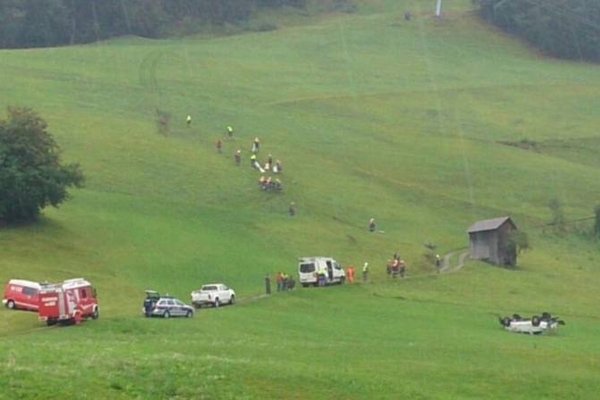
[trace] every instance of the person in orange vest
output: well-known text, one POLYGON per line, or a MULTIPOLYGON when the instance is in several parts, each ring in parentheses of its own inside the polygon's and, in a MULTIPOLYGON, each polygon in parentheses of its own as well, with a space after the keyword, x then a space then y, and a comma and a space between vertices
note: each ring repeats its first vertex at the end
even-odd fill
POLYGON ((354 275, 355 271, 353 266, 351 265, 349 265, 346 269, 346 276, 348 283, 354 283, 354 275))
POLYGON ((276 276, 277 290, 278 292, 282 291, 283 285, 283 276, 282 272, 277 272, 276 276))

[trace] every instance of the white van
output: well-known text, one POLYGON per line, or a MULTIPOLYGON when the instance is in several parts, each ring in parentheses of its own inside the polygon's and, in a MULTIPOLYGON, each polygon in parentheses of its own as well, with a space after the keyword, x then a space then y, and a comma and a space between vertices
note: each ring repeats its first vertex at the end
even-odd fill
POLYGON ((334 259, 330 257, 304 257, 299 259, 298 271, 300 284, 304 287, 308 287, 310 285, 318 286, 318 279, 317 272, 323 267, 327 273, 327 277, 326 284, 343 284, 345 280, 345 272, 342 266, 334 259))

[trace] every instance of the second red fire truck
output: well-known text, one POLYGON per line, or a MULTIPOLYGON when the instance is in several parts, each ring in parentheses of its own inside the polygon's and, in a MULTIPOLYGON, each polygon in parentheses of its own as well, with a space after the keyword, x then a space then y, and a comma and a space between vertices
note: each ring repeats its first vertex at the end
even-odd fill
POLYGON ((67 325, 80 323, 82 320, 90 318, 95 319, 99 318, 99 309, 95 291, 90 282, 82 278, 65 280, 63 283, 43 285, 39 292, 39 304, 38 315, 40 320, 45 322, 49 326, 59 323, 67 325))

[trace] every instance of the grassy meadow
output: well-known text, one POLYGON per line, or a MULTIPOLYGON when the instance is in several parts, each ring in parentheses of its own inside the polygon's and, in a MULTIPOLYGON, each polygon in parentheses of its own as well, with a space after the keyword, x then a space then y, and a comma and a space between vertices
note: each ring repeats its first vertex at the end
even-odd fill
POLYGON ((206 34, 164 41, 130 37, 82 46, 0 51, 0 110, 15 104, 34 108, 47 122, 67 161, 81 163, 87 184, 58 209, 46 209, 38 225, 0 228, 0 282, 13 278, 52 281, 82 276, 92 281, 99 292, 101 319, 66 328, 43 326, 34 314, 0 309, 0 399, 405 399, 428 400, 485 399, 594 399, 600 390, 599 249, 591 234, 594 207, 599 204, 600 66, 544 58, 526 45, 478 21, 469 0, 444 1, 444 18, 432 18, 435 1, 362 0, 355 14, 303 15, 288 10, 263 17, 276 22, 280 29, 226 36, 206 34), (438 275, 424 256, 426 242, 436 243, 439 254, 453 253, 452 263, 468 245, 467 228, 478 220, 509 215, 528 236, 532 248, 520 255, 515 271, 469 260, 463 268, 438 275), (319 289, 304 289, 264 296, 263 278, 281 270, 295 276, 298 256, 331 255, 346 265, 371 264, 370 282, 319 289), (211 281, 222 281, 235 288, 240 302, 232 307, 200 310, 193 319, 144 319, 140 314, 144 289, 150 288, 188 300, 190 291, 211 281), (562 316, 568 323, 552 336, 513 335, 502 330, 497 315, 540 314, 543 310, 562 316), (260 160, 270 154, 283 162, 282 193, 264 193, 257 188, 259 173, 248 166, 253 137, 261 138, 260 160), (408 280, 387 281, 384 263, 398 250, 408 265, 408 280), (559 199, 568 222, 565 234, 553 232, 550 200, 559 199), (157 133, 157 109, 170 114, 169 135, 157 133), (378 231, 370 234, 366 222, 375 217, 378 231), (232 153, 242 150, 242 165, 235 166, 232 153), (297 216, 286 215, 291 201, 297 203, 297 216), (215 151, 215 139, 223 139, 223 154, 215 151), (232 140, 224 132, 229 124, 235 129, 232 140), (412 10, 412 21, 402 18, 406 9, 412 10), (190 128, 184 123, 188 113, 194 118, 190 128))

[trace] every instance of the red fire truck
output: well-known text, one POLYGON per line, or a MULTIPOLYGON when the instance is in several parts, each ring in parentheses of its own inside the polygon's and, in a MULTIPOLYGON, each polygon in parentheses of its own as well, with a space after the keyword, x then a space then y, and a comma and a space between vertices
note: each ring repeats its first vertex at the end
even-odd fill
POLYGON ((45 285, 39 290, 39 304, 38 315, 40 320, 46 322, 47 325, 53 325, 57 323, 66 324, 78 324, 84 319, 91 318, 96 320, 99 316, 99 309, 96 296, 96 292, 91 283, 82 278, 68 279, 61 283, 45 285))

